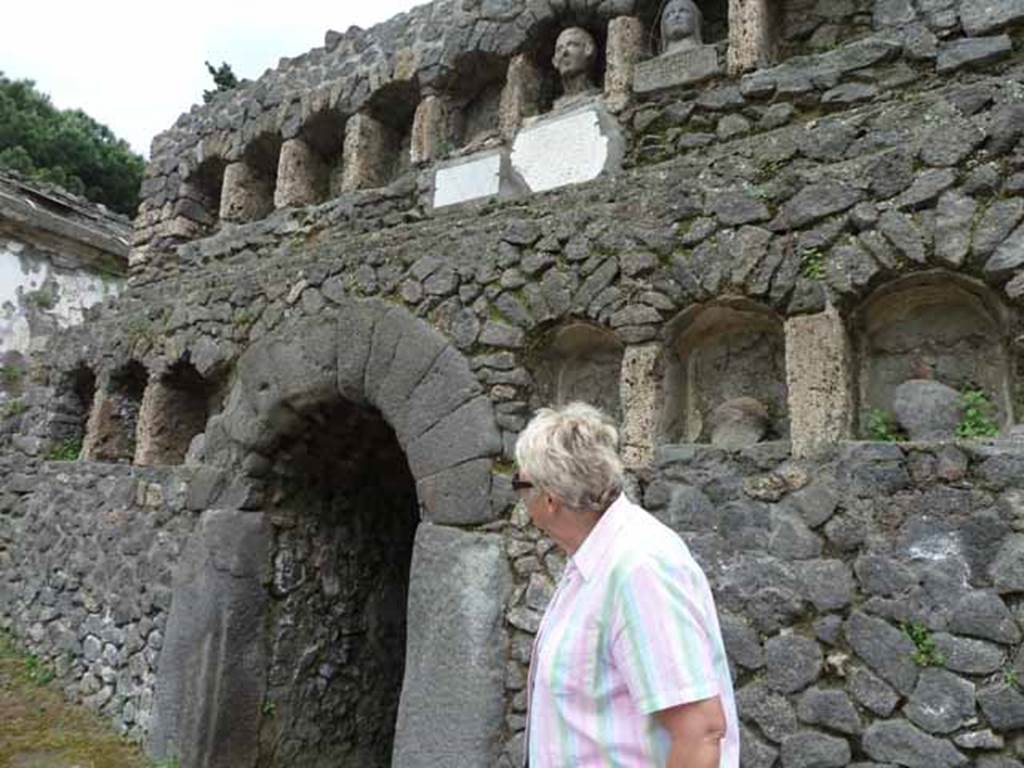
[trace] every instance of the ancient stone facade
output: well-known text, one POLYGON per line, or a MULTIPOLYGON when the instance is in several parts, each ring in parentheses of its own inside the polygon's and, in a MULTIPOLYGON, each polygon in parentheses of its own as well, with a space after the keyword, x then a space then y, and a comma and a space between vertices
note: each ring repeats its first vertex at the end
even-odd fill
POLYGON ((184 765, 382 764, 508 767, 521 764, 530 645, 565 558, 529 524, 511 489, 511 447, 534 407, 578 396, 601 403, 620 420, 632 495, 684 536, 714 585, 738 692, 746 765, 1020 765, 1024 495, 1024 199, 1024 9, 1011 0, 809 2, 700 4, 722 71, 699 83, 623 93, 622 74, 651 54, 625 55, 638 25, 654 30, 654 4, 434 3, 367 32, 355 30, 190 114, 156 140, 137 228, 130 289, 87 329, 62 335, 45 356, 24 425, 33 434, 73 410, 93 460, 69 465, 6 450, 0 490, 0 623, 54 663, 68 695, 93 704, 162 757, 180 755, 184 765), (544 50, 567 25, 588 28, 615 78, 602 106, 623 136, 623 168, 584 184, 435 209, 431 202, 447 119, 453 152, 504 151, 558 95, 544 50), (374 748, 360 740, 354 721, 378 736, 374 748), (315 184, 287 177, 315 168, 315 184))

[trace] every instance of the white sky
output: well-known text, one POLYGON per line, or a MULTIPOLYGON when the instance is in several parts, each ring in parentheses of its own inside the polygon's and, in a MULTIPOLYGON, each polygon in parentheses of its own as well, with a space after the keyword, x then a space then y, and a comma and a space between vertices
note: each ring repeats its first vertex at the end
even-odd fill
POLYGON ((0 70, 10 79, 31 79, 60 108, 80 108, 148 157, 151 138, 171 126, 180 114, 202 100, 202 91, 214 87, 203 61, 208 60, 216 66, 226 60, 240 78, 255 79, 284 56, 294 56, 323 44, 324 34, 329 28, 344 32, 351 24, 367 28, 425 0, 253 0, 231 3, 221 0, 164 0, 158 3, 145 0, 29 0, 9 3, 0 22, 0 70))

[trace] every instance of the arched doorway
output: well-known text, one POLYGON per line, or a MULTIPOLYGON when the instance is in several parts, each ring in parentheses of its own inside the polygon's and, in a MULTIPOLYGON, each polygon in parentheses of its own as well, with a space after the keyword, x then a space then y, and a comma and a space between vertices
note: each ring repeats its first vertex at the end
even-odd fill
POLYGON ((279 766, 472 766, 492 763, 502 728, 504 647, 503 604, 511 585, 501 539, 493 534, 455 528, 492 522, 490 471, 502 445, 490 404, 464 358, 436 330, 403 310, 381 302, 353 302, 335 317, 295 322, 253 345, 239 360, 224 412, 207 422, 205 464, 193 481, 205 489, 201 515, 176 570, 174 592, 159 667, 148 750, 156 759, 179 758, 182 768, 269 768, 279 766))

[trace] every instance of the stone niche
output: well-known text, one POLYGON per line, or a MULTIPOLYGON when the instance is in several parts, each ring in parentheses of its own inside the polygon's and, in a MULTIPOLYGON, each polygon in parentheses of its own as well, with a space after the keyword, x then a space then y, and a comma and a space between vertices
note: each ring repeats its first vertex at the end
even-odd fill
POLYGON ((447 141, 451 150, 471 151, 496 144, 499 138, 499 114, 509 61, 502 57, 477 52, 459 58, 454 68, 450 86, 445 88, 448 106, 447 115, 447 141))
POLYGON ((390 766, 391 753, 405 661, 407 593, 414 535, 420 518, 415 485, 395 435, 377 412, 341 401, 304 411, 300 427, 275 450, 268 513, 273 526, 265 701, 260 732, 260 766, 390 766))
POLYGON ((534 348, 531 368, 537 387, 539 405, 558 405, 577 400, 583 401, 599 407, 616 420, 621 416, 620 390, 619 383, 624 346, 615 334, 601 327, 582 322, 573 322, 550 331, 534 348))
POLYGON ((132 361, 110 375, 105 386, 101 386, 96 394, 88 421, 81 455, 84 460, 131 463, 135 455, 138 418, 148 378, 146 370, 139 362, 132 361))
POLYGON ((411 169, 412 128, 420 97, 418 85, 413 81, 396 81, 386 85, 374 93, 361 111, 350 118, 346 125, 343 152, 342 190, 347 192, 359 189, 383 187, 411 169))
POLYGON ((58 379, 55 394, 56 395, 49 424, 49 437, 53 442, 66 446, 82 446, 86 432, 86 428, 96 393, 96 376, 90 368, 84 365, 80 365, 72 370, 61 375, 58 379))
POLYGON ((176 465, 184 462, 193 438, 203 432, 208 417, 219 403, 218 387, 201 377, 192 365, 186 362, 178 362, 161 375, 152 378, 146 388, 139 411, 135 463, 139 465, 176 465))
MULTIPOLYGON (((893 416, 898 387, 905 382, 932 381, 961 393, 967 390, 981 390, 993 405, 1000 427, 1013 419, 1012 366, 1008 350, 1009 318, 1007 308, 983 285, 964 277, 943 273, 930 273, 898 281, 875 292, 854 314, 853 332, 858 361, 859 424, 862 435, 867 436, 872 415, 882 413, 893 416)), ((936 398, 953 398, 952 393, 939 392, 928 396, 936 409, 936 398)), ((953 428, 946 428, 946 437, 952 437, 953 428)))
POLYGON ((282 141, 277 134, 266 133, 252 140, 244 150, 240 159, 225 166, 220 204, 220 217, 222 221, 240 223, 258 220, 264 217, 274 209, 274 198, 282 141))
POLYGON ((732 423, 756 425, 757 434, 747 442, 787 438, 789 432, 785 362, 785 339, 782 321, 770 310, 757 303, 737 299, 692 307, 673 320, 668 329, 664 395, 660 433, 662 441, 672 442, 719 442, 715 435, 720 426, 723 445, 732 443, 728 438, 732 423))
POLYGON ((211 157, 204 160, 188 178, 182 187, 182 191, 177 204, 179 213, 199 227, 199 236, 208 234, 215 229, 219 221, 221 206, 221 197, 227 163, 222 157, 211 157))
POLYGON ((342 188, 343 152, 345 129, 345 118, 335 110, 325 109, 314 114, 304 123, 297 136, 284 141, 281 148, 274 195, 275 208, 316 204, 339 194, 342 188))

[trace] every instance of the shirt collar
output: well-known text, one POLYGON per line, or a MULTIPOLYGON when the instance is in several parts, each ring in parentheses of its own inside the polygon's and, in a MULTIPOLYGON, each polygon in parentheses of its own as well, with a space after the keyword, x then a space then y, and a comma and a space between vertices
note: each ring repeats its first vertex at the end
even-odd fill
POLYGON ((589 580, 603 561, 606 552, 625 522, 625 514, 630 503, 625 494, 620 494, 616 500, 606 509, 574 555, 570 559, 574 566, 578 569, 584 580, 589 580))

